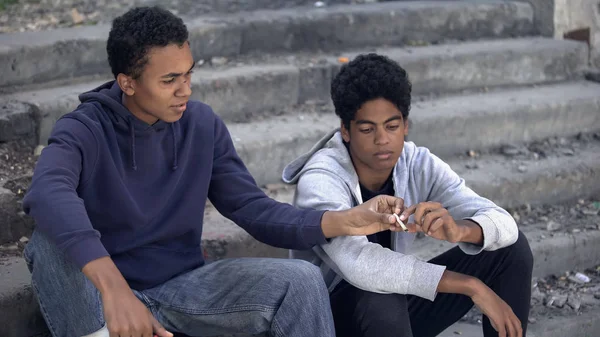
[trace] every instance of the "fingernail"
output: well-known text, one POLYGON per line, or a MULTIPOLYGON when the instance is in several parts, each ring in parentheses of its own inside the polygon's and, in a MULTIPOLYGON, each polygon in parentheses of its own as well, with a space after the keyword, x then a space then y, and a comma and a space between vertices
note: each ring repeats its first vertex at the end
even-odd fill
POLYGON ((431 231, 427 231, 429 232, 426 234, 431 235, 431 231))
POLYGON ((406 217, 403 213, 401 216, 400 214, 400 220, 403 221, 404 221, 406 217))

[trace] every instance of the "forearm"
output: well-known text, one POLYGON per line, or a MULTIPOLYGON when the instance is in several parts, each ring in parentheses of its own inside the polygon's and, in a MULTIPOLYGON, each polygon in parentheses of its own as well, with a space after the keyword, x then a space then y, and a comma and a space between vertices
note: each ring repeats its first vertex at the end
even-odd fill
POLYGON ((125 291, 131 291, 130 287, 110 257, 106 256, 92 261, 88 263, 83 267, 82 271, 85 275, 96 287, 103 296, 125 291))
POLYGON ((480 291, 485 285, 478 279, 474 277, 467 275, 445 270, 439 283, 437 288, 438 292, 442 293, 459 294, 465 295, 471 297, 480 291))
POLYGON ((484 240, 483 231, 480 225, 475 222, 471 220, 459 220, 455 222, 461 229, 461 238, 460 242, 471 243, 482 247, 484 240))

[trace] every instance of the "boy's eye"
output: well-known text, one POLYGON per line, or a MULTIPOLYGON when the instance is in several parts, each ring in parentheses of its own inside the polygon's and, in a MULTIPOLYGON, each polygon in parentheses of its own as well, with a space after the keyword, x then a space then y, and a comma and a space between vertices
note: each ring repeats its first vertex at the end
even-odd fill
POLYGON ((387 127, 389 128, 387 129, 394 130, 398 129, 399 125, 391 125, 387 127))
POLYGON ((366 129, 359 129, 359 131, 363 133, 367 133, 371 131, 372 129, 373 128, 370 128, 366 129))
POLYGON ((163 81, 163 83, 168 84, 170 84, 174 82, 175 80, 175 78, 171 78, 170 80, 163 81))

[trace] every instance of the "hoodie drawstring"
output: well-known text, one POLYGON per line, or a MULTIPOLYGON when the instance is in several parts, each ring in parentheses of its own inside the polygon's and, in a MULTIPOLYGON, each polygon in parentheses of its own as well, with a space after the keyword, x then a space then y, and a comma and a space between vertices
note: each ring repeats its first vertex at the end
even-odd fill
POLYGON ((176 133, 174 123, 172 123, 170 124, 172 133, 173 141, 173 153, 174 157, 172 169, 177 171, 178 165, 177 145, 176 133))
POLYGON ((131 149, 132 163, 132 167, 135 172, 137 169, 136 159, 135 150, 135 134, 133 122, 130 119, 129 121, 129 125, 131 137, 131 149))
MULTIPOLYGON (((135 146, 135 134, 134 125, 132 121, 128 119, 131 138, 131 152, 132 168, 135 172, 137 169, 136 157, 135 146)), ((172 134, 173 144, 173 153, 174 157, 172 166, 172 170, 177 170, 178 168, 177 140, 175 127, 173 122, 170 125, 172 134)))

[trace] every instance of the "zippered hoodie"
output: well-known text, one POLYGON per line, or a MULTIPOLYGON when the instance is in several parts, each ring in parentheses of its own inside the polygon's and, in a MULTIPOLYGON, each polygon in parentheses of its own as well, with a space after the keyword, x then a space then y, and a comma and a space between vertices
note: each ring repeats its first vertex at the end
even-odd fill
POLYGON ((37 229, 46 235, 80 268, 95 259, 109 255, 132 288, 139 290, 156 286, 178 275, 203 265, 201 242, 205 204, 208 198, 219 212, 242 227, 258 240, 274 246, 291 249, 308 249, 317 244, 326 242, 321 226, 322 211, 296 209, 288 204, 279 203, 267 197, 256 183, 237 154, 226 126, 210 107, 198 101, 189 101, 185 112, 179 121, 172 123, 159 121, 151 126, 134 117, 122 103, 122 91, 114 80, 80 96, 80 106, 57 121, 48 142, 36 165, 32 183, 24 199, 24 211, 35 219, 37 229))
MULTIPOLYGON (((343 279, 360 289, 380 293, 410 294, 434 301, 437 293, 437 287, 446 267, 422 261, 410 254, 410 247, 415 237, 414 233, 392 232, 392 250, 368 241, 366 236, 350 236, 333 238, 328 243, 317 246, 310 250, 294 250, 289 253, 291 257, 307 260, 319 266, 330 291, 343 279)), ((424 148, 407 141, 400 157, 393 170, 393 183, 396 196, 404 199, 406 207, 425 201, 436 201, 441 203, 455 219, 471 219, 483 228, 484 243, 482 247, 467 243, 459 243, 460 248, 467 254, 477 254, 483 250, 494 250, 514 244, 518 237, 518 228, 513 218, 504 210, 489 200, 478 195, 465 185, 464 181, 447 164, 424 148)), ((359 180, 338 128, 326 135, 307 153, 299 157, 284 168, 282 179, 289 184, 297 184, 293 203, 300 208, 311 208, 323 210, 345 210, 362 203, 359 180)), ((412 215, 408 221, 414 222, 412 215)))

